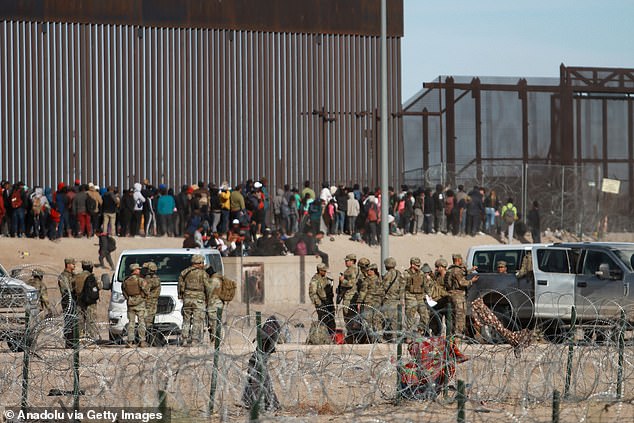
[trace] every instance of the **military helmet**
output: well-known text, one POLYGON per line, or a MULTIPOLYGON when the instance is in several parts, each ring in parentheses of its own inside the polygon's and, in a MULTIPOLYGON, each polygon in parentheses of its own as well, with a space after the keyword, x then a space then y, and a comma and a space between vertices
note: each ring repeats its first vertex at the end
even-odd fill
POLYGON ((65 265, 68 264, 75 264, 76 260, 74 259, 76 258, 68 257, 64 259, 64 263, 65 265))
POLYGON ((368 258, 362 257, 358 262, 359 267, 366 268, 370 265, 370 261, 368 258))
POLYGON ((436 260, 435 265, 437 267, 442 267, 446 268, 448 267, 448 263, 447 260, 443 258, 438 258, 440 259, 436 260))
POLYGON ((38 268, 32 270, 32 276, 36 278, 43 278, 44 274, 43 270, 38 268))
POLYGON ((410 264, 416 265, 419 266, 421 265, 421 261, 419 257, 411 257, 410 260, 410 264))
POLYGON ((320 263, 316 266, 318 272, 319 271, 328 271, 328 267, 327 265, 323 263, 320 263))
POLYGON ((424 263, 421 269, 423 273, 431 273, 432 271, 432 270, 428 263, 424 263))
POLYGON ((131 263, 129 267, 130 271, 134 271, 135 270, 140 269, 141 266, 137 263, 131 263))
POLYGON ((386 268, 392 268, 396 267, 396 261, 394 257, 389 257, 384 260, 384 264, 386 268))
POLYGON ((196 254, 192 256, 191 261, 192 264, 200 264, 204 263, 204 258, 203 256, 199 254, 196 254))
POLYGON ((375 270, 373 271, 378 272, 378 268, 376 263, 372 263, 368 265, 367 269, 370 270, 375 270))
POLYGON ((503 260, 501 260, 497 262, 496 265, 498 268, 501 267, 507 267, 507 262, 503 260))
POLYGON ((156 272, 158 268, 157 269, 157 265, 153 262, 148 262, 147 265, 148 270, 151 272, 156 272))
POLYGON ((356 254, 352 253, 347 255, 346 254, 345 260, 348 261, 346 260, 351 260, 356 261, 357 259, 357 258, 356 254))
POLYGON ((462 255, 459 253, 456 253, 452 254, 452 259, 462 259, 462 255))

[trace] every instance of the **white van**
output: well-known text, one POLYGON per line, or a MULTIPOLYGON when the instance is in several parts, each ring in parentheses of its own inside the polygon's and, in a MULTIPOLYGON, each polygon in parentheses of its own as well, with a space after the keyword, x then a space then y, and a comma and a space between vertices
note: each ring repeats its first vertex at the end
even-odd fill
POLYGON ((111 289, 112 293, 109 308, 109 333, 111 341, 120 342, 126 337, 128 328, 127 305, 122 292, 122 283, 130 273, 129 269, 131 264, 136 263, 140 265, 147 262, 154 262, 157 266, 157 274, 161 281, 161 291, 153 328, 165 338, 174 335, 180 335, 182 327, 182 317, 181 313, 182 303, 178 298, 177 287, 179 275, 183 270, 191 265, 192 255, 199 254, 205 258, 205 266, 211 266, 214 272, 224 274, 224 268, 220 253, 214 249, 139 249, 122 251, 113 276, 106 274, 102 276, 103 289, 111 289))

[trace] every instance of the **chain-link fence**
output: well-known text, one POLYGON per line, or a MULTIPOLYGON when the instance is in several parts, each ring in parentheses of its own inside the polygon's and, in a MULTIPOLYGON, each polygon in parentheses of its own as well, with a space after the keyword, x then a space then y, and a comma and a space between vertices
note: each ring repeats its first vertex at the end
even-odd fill
POLYGON ((499 199, 504 203, 508 198, 512 198, 520 213, 525 216, 531 208, 534 201, 538 201, 542 221, 541 228, 559 229, 567 231, 579 237, 586 235, 598 237, 604 232, 628 232, 634 229, 630 206, 631 201, 626 183, 621 181, 619 194, 602 192, 603 172, 601 164, 585 164, 581 166, 568 166, 536 164, 506 163, 501 160, 494 163, 485 162, 479 166, 474 163, 465 166, 453 172, 448 172, 444 164, 433 166, 427 169, 415 169, 404 174, 404 182, 410 186, 434 187, 438 184, 454 189, 459 185, 463 185, 467 191, 476 186, 484 187, 488 190, 495 190, 499 199))
MULTIPOLYGON (((540 328, 532 328, 530 342, 513 346, 502 340, 484 342, 481 334, 475 333, 458 341, 441 336, 421 338, 420 334, 399 330, 390 342, 384 342, 384 330, 361 325, 370 343, 306 345, 310 326, 317 317, 312 307, 300 308, 287 315, 271 312, 280 324, 274 352, 261 336, 268 336, 257 317, 228 312, 222 317, 221 341, 217 344, 208 338, 199 346, 183 348, 175 339, 163 347, 129 348, 104 341, 80 339, 67 349, 63 335, 64 316, 59 304, 53 304, 55 314, 39 313, 22 322, 25 328, 24 336, 6 330, 5 321, 0 323, 2 338, 10 341, 11 348, 0 347, 0 407, 54 407, 65 410, 106 407, 170 411, 171 421, 243 421, 247 419, 266 421, 331 421, 336 418, 348 418, 357 421, 490 421, 492 417, 504 421, 555 421, 555 411, 558 421, 630 421, 634 415, 634 365, 634 327, 625 319, 585 321, 581 328, 561 321, 557 326, 564 329, 554 343, 543 340, 540 328), (246 385, 265 390, 257 396, 258 408, 244 401, 246 385), (276 401, 266 396, 269 388, 276 394, 276 401)), ((365 306, 364 314, 384 319, 383 310, 365 306)), ((2 313, 13 312, 22 310, 14 301, 13 306, 4 307, 2 313)), ((10 305, 9 292, 2 288, 3 306, 10 305)), ((107 333, 107 322, 100 321, 101 334, 107 333)), ((53 273, 45 273, 45 279, 56 278, 53 273)))

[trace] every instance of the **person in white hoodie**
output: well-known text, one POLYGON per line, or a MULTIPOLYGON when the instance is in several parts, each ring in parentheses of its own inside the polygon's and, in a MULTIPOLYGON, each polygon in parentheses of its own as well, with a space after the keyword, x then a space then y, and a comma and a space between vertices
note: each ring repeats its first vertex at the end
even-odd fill
POLYGON ((134 236, 138 235, 141 223, 141 217, 143 212, 144 204, 146 200, 142 193, 141 194, 142 185, 138 182, 134 184, 134 191, 133 195, 134 203, 134 211, 133 218, 131 224, 131 235, 134 236))
POLYGON ((37 238, 44 238, 47 234, 47 230, 48 210, 50 209, 50 205, 46 197, 43 193, 43 188, 39 187, 35 187, 34 192, 31 197, 31 212, 33 216, 33 235, 37 238))
POLYGON ((351 235, 351 239, 357 241, 361 239, 358 232, 356 229, 356 221, 358 216, 360 212, 360 206, 359 202, 355 197, 354 192, 349 192, 348 195, 347 205, 346 216, 348 223, 348 227, 351 235))

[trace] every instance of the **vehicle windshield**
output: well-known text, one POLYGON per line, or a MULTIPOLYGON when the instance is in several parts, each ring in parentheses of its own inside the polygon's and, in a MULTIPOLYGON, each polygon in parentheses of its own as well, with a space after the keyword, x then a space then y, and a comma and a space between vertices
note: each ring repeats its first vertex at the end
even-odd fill
MULTIPOLYGON (((154 262, 157 266, 157 273, 162 283, 177 282, 180 274, 183 270, 191 265, 191 258, 193 254, 179 254, 157 253, 151 254, 143 254, 127 255, 122 257, 117 277, 119 281, 123 281, 130 273, 129 266, 134 263, 141 265, 147 262, 154 262)), ((222 272, 222 265, 220 256, 216 255, 208 255, 204 254, 206 266, 211 265, 215 271, 222 272)))
POLYGON ((615 249, 613 250, 622 261, 627 267, 630 271, 634 271, 634 249, 615 249))

